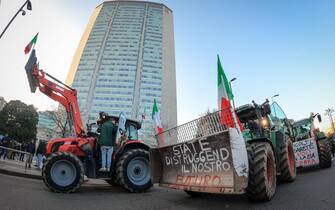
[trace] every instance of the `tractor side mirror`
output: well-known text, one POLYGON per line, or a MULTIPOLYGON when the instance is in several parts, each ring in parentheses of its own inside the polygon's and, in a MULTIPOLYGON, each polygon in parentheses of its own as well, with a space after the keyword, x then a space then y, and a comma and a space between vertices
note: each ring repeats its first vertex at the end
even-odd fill
POLYGON ((317 117, 319 123, 323 122, 322 121, 322 118, 320 114, 318 114, 317 117))
POLYGON ((267 103, 266 102, 263 106, 263 108, 264 114, 269 115, 271 114, 271 108, 269 104, 267 103))

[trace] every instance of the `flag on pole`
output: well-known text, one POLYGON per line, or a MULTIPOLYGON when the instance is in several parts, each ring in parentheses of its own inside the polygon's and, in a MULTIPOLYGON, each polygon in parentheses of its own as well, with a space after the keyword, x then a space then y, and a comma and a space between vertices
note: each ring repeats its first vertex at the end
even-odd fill
POLYGON ((28 54, 31 50, 34 44, 35 45, 36 44, 38 35, 40 33, 37 33, 26 47, 25 46, 24 53, 27 54, 28 54))
POLYGON ((161 134, 163 133, 163 129, 160 117, 160 112, 159 112, 157 104, 155 99, 154 98, 154 103, 152 113, 152 118, 154 122, 156 128, 156 132, 158 135, 158 145, 161 146, 165 146, 165 142, 164 138, 161 134))
POLYGON ((160 113, 157 106, 156 100, 154 98, 154 103, 152 113, 152 118, 156 127, 157 133, 159 134, 163 132, 163 130, 160 117, 160 113))
POLYGON ((228 81, 227 77, 224 72, 218 55, 217 57, 218 79, 218 105, 219 111, 221 108, 221 113, 220 120, 222 124, 227 126, 228 128, 232 152, 233 162, 234 168, 238 176, 248 177, 248 159, 246 147, 244 139, 242 133, 243 127, 238 117, 235 112, 234 107, 232 107, 230 102, 234 96, 232 92, 230 83, 228 81))
POLYGON ((242 131, 243 127, 239 119, 236 114, 234 109, 231 105, 230 101, 233 100, 234 96, 232 92, 230 83, 228 81, 227 77, 224 72, 221 64, 219 56, 217 58, 218 78, 218 107, 220 111, 221 109, 221 123, 227 126, 228 127, 233 128, 237 125, 239 126, 239 130, 242 131))

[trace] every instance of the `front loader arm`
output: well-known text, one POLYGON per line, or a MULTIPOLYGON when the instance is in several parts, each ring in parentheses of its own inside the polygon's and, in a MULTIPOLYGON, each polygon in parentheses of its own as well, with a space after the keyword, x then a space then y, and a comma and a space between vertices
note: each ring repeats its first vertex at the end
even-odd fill
POLYGON ((77 94, 76 90, 70 87, 38 68, 37 60, 35 50, 33 50, 27 63, 25 67, 30 87, 31 92, 35 92, 37 87, 43 93, 50 98, 58 102, 64 106, 72 121, 77 136, 80 136, 84 134, 84 129, 77 100, 77 94))

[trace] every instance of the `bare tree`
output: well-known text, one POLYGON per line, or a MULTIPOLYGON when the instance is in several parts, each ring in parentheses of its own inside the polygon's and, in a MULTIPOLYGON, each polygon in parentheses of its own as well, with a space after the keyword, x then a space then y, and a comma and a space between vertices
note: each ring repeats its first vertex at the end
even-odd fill
POLYGON ((334 131, 335 129, 335 127, 333 118, 332 114, 335 113, 335 110, 332 108, 327 108, 325 111, 325 115, 329 117, 331 123, 331 127, 334 131))
POLYGON ((58 135, 56 136, 65 137, 70 133, 69 124, 69 119, 68 119, 66 111, 62 108, 56 108, 52 111, 47 111, 48 114, 50 118, 54 121, 55 125, 55 133, 58 135))

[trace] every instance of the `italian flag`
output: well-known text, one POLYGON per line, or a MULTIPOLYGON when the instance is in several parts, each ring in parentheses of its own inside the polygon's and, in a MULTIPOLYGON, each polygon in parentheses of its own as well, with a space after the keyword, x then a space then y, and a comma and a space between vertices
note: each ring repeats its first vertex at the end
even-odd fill
POLYGON ((154 103, 152 113, 152 118, 154 122, 156 129, 156 131, 158 135, 158 146, 166 146, 165 144, 165 140, 163 136, 164 135, 159 135, 163 133, 163 129, 160 117, 160 113, 157 106, 156 100, 154 98, 154 103))
POLYGON ((219 56, 217 58, 218 79, 218 107, 220 111, 221 109, 221 123, 227 126, 228 127, 232 128, 236 127, 237 124, 238 126, 240 131, 242 131, 243 127, 232 106, 231 105, 230 101, 233 100, 234 96, 232 92, 231 87, 225 74, 222 67, 219 56))
POLYGON ((27 54, 31 51, 31 50, 33 46, 34 45, 35 45, 37 41, 38 33, 37 33, 26 47, 25 46, 24 53, 27 54))
POLYGON ((242 134, 243 127, 238 117, 235 112, 234 107, 231 106, 230 102, 234 97, 229 83, 227 77, 224 72, 218 55, 217 61, 218 75, 218 105, 220 110, 221 108, 221 113, 220 120, 222 124, 227 126, 229 134, 234 168, 238 176, 248 178, 248 159, 245 141, 242 134))
POLYGON ((154 98, 154 103, 152 113, 152 118, 156 127, 157 133, 157 134, 161 134, 163 131, 163 130, 160 117, 160 113, 157 106, 156 100, 154 98))

